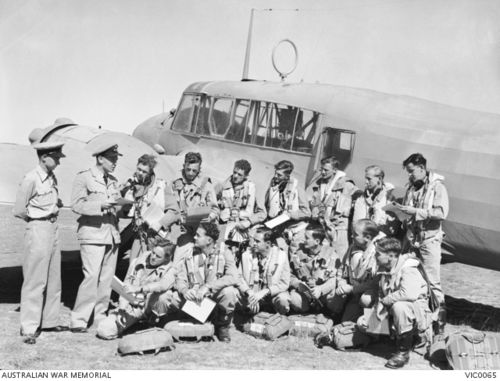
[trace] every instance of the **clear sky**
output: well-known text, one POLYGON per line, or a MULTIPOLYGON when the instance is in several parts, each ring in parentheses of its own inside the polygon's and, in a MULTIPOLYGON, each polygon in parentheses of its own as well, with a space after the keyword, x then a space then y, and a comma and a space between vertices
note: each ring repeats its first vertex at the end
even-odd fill
POLYGON ((45 127, 61 116, 69 117, 78 123, 131 133, 140 122, 166 109, 176 107, 183 89, 193 82, 219 79, 240 80, 251 8, 262 9, 255 14, 250 74, 252 78, 274 80, 278 78, 271 65, 271 49, 280 39, 290 38, 298 45, 299 65, 288 81, 318 81, 414 96, 471 109, 500 113, 500 0, 333 0, 323 1, 299 0, 277 1, 251 0, 0 0, 0 142, 26 143, 29 132, 36 127, 45 127), (277 9, 272 12, 261 10, 267 8, 277 9))

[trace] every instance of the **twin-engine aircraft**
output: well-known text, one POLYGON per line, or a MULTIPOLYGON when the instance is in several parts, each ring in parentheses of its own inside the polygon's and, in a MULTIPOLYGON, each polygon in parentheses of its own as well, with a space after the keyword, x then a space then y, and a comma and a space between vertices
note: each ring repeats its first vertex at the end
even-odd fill
POLYGON ((307 186, 318 175, 316 170, 322 157, 334 155, 341 161, 341 167, 362 189, 364 185, 364 168, 375 163, 385 170, 387 180, 396 186, 395 195, 401 197, 408 177, 402 167, 402 161, 412 153, 421 152, 427 159, 429 168, 444 176, 450 199, 450 212, 444 227, 446 235, 443 246, 447 254, 451 254, 456 261, 493 269, 500 270, 500 165, 500 115, 463 109, 407 96, 393 95, 362 89, 320 84, 250 81, 240 81, 198 82, 187 87, 175 112, 160 114, 149 119, 134 129, 133 136, 152 146, 160 144, 169 160, 182 157, 187 151, 199 151, 203 157, 202 170, 216 181, 223 181, 230 175, 234 161, 243 158, 247 159, 253 167, 250 177, 257 185, 261 200, 272 176, 274 164, 283 158, 292 161, 296 168, 293 174, 307 186))

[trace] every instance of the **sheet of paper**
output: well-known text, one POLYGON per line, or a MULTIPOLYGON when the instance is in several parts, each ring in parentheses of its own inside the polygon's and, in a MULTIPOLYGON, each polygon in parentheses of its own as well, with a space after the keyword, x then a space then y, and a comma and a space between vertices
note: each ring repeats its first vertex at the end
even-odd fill
POLYGON ((159 205, 154 202, 152 202, 145 211, 144 213, 143 211, 142 217, 146 223, 150 226, 158 225, 159 224, 161 219, 164 215, 163 209, 159 207, 159 205))
POLYGON ((409 218, 411 216, 410 215, 401 210, 402 205, 395 202, 391 202, 382 208, 383 211, 390 212, 394 213, 398 219, 402 222, 409 218))
POLYGON ((118 277, 114 276, 112 280, 111 288, 114 291, 124 298, 130 303, 132 303, 135 301, 135 297, 131 294, 125 292, 124 288, 123 283, 118 277))
POLYGON ((369 333, 381 335, 390 335, 389 324, 389 315, 387 311, 381 314, 381 320, 377 315, 376 308, 364 308, 364 321, 366 322, 367 326, 366 332, 369 333))
POLYGON ((205 323, 208 317, 214 308, 216 304, 214 301, 208 298, 204 298, 200 304, 198 304, 192 301, 187 300, 183 305, 182 310, 197 320, 201 323, 205 323))
POLYGON ((194 227, 196 228, 199 224, 201 220, 207 219, 211 211, 211 207, 198 207, 196 208, 189 208, 186 213, 186 220, 184 224, 190 226, 194 227))
POLYGON ((265 225, 267 227, 270 229, 274 229, 273 228, 282 224, 290 220, 290 217, 286 214, 282 214, 266 222, 265 225))

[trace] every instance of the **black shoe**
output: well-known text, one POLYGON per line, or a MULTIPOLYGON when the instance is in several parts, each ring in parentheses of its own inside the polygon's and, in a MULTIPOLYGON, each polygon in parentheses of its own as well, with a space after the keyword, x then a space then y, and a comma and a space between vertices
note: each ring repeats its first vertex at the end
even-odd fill
POLYGON ((27 344, 31 345, 36 344, 36 336, 34 335, 27 335, 23 340, 24 343, 27 344))
POLYGON ((228 343, 232 341, 231 340, 229 330, 229 326, 220 326, 217 328, 216 335, 217 337, 220 342, 228 343))
POLYGON ((410 331, 398 336, 396 340, 397 352, 389 359, 385 365, 387 368, 396 369, 401 368, 409 362, 410 352, 413 346, 413 331, 410 331))
POLYGON ((409 362, 409 351, 399 351, 396 353, 389 359, 385 365, 387 368, 396 369, 401 368, 409 362))
POLYGON ((56 333, 68 331, 70 330, 70 328, 66 326, 59 326, 58 324, 58 326, 47 328, 42 328, 41 331, 44 332, 56 332, 56 333))
POLYGON ((70 331, 73 333, 87 333, 88 331, 89 330, 85 327, 73 327, 75 328, 70 328, 70 331))

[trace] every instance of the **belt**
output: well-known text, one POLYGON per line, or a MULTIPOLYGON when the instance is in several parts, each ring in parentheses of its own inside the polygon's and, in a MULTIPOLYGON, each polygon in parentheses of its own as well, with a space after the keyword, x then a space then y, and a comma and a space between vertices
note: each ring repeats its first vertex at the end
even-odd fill
POLYGON ((36 221, 48 221, 52 223, 56 222, 57 220, 57 216, 56 214, 52 214, 50 215, 45 217, 37 218, 32 218, 28 217, 27 222, 36 221))

